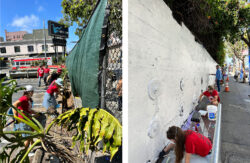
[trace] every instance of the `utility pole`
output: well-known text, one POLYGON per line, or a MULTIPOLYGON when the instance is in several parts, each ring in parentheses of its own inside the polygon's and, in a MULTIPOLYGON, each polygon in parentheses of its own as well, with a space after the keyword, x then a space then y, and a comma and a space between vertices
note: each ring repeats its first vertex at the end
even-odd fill
POLYGON ((44 41, 44 45, 45 57, 46 59, 46 49, 47 51, 46 44, 46 39, 45 26, 45 21, 43 19, 43 27, 44 41))

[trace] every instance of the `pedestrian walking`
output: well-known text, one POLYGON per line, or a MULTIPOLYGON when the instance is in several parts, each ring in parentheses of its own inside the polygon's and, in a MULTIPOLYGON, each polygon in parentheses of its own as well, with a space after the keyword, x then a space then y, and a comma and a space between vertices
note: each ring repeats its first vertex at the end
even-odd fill
POLYGON ((192 158, 199 157, 205 157, 211 153, 212 145, 211 141, 208 138, 201 134, 191 130, 184 131, 180 128, 176 126, 171 126, 168 130, 166 134, 168 139, 174 143, 171 143, 163 149, 159 156, 159 158, 161 158, 165 155, 171 150, 174 149, 176 157, 175 162, 177 163, 181 163, 183 158, 185 157, 185 162, 187 163, 192 162, 192 158))
POLYGON ((236 68, 234 78, 236 81, 237 82, 238 82, 238 78, 239 74, 238 68, 237 70, 236 68))
POLYGON ((225 70, 225 67, 226 66, 222 65, 221 69, 222 75, 222 79, 224 85, 225 70))
POLYGON ((42 86, 41 85, 41 79, 43 78, 44 74, 44 68, 42 66, 41 64, 37 71, 38 83, 38 87, 42 86))
POLYGON ((241 69, 240 72, 240 81, 243 81, 243 69, 241 69))
POLYGON ((217 106, 220 101, 220 98, 218 93, 214 88, 213 86, 209 85, 207 91, 204 92, 200 95, 199 100, 200 101, 202 100, 203 96, 206 96, 209 100, 210 104, 215 105, 217 106))
MULTIPOLYGON (((34 91, 33 87, 31 85, 27 85, 25 88, 25 90, 22 97, 19 98, 13 105, 13 106, 21 111, 24 115, 30 119, 32 119, 32 114, 33 114, 37 115, 38 113, 31 109, 32 107, 32 102, 33 102, 32 98, 34 91)), ((32 129, 26 124, 22 122, 18 122, 17 120, 14 125, 14 130, 17 131, 17 130, 24 131, 32 131, 32 129)), ((29 139, 24 142, 25 148, 28 148, 31 143, 32 145, 33 140, 31 139, 29 139)), ((22 119, 24 119, 24 117, 20 114, 14 109, 13 108, 13 112, 14 116, 18 117, 22 119)), ((22 134, 22 137, 26 137, 31 136, 28 134, 22 134)))
POLYGON ((49 70, 48 65, 46 65, 44 69, 44 77, 43 77, 45 85, 48 86, 47 79, 48 75, 49 77, 50 68, 49 70))
POLYGON ((54 94, 58 95, 59 94, 59 90, 63 85, 63 80, 61 78, 57 78, 59 79, 53 81, 50 85, 46 92, 45 93, 43 102, 43 106, 48 110, 50 108, 54 109, 55 110, 56 110, 56 106, 57 104, 56 99, 54 94))

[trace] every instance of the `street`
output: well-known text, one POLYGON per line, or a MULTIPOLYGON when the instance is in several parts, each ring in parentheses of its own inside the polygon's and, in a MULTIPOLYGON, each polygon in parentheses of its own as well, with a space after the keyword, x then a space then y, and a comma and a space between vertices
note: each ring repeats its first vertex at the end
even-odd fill
POLYGON ((233 78, 230 78, 229 83, 230 92, 223 92, 220 94, 222 105, 222 123, 221 130, 222 128, 221 137, 221 159, 223 163, 250 163, 250 95, 250 87, 248 83, 243 83, 235 82, 233 78))

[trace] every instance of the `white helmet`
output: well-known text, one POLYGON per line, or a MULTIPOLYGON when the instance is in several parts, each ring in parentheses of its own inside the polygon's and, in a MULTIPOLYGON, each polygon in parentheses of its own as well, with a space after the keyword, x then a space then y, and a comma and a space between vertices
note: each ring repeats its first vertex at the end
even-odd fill
POLYGON ((25 85, 25 90, 28 92, 34 91, 34 90, 33 86, 29 85, 27 85, 26 87, 25 85))

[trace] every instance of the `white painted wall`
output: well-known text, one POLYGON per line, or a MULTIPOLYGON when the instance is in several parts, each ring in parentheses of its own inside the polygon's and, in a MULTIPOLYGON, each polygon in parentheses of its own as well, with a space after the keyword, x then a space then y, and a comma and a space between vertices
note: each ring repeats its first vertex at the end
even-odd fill
MULTIPOLYGON (((6 49, 6 53, 0 53, 0 57, 2 54, 3 56, 6 55, 12 56, 13 54, 13 56, 18 55, 24 55, 38 53, 44 53, 43 49, 42 48, 43 43, 42 45, 42 43, 39 43, 35 44, 26 44, 14 45, 0 46, 0 48, 3 47, 7 48, 6 49), (15 52, 14 49, 15 46, 20 46, 20 52, 15 52), (34 50, 33 52, 28 52, 28 46, 33 46, 34 50)), ((47 53, 54 53, 55 51, 52 43, 46 43, 47 47, 48 45, 48 49, 47 53)), ((63 47, 62 46, 58 46, 58 50, 56 50, 60 53, 64 52, 63 51, 63 47)))
POLYGON ((156 157, 167 141, 165 131, 172 125, 180 126, 188 116, 194 107, 201 90, 205 90, 208 85, 214 83, 214 76, 208 75, 215 72, 216 62, 210 56, 204 48, 194 40, 194 37, 188 29, 183 25, 181 26, 173 19, 171 11, 165 3, 161 0, 129 0, 128 26, 129 66, 128 90, 129 94, 128 118, 129 128, 129 148, 128 152, 129 156, 129 163, 145 163, 149 160, 154 163, 156 157), (160 93, 157 102, 150 99, 148 95, 148 85, 153 80, 158 80, 160 93), (184 110, 183 116, 180 116, 180 110, 182 106, 184 110), (181 80, 182 80, 183 91, 180 90, 181 80), (203 78, 203 84, 201 84, 201 78, 203 78), (147 135, 150 133, 152 138, 147 135))

